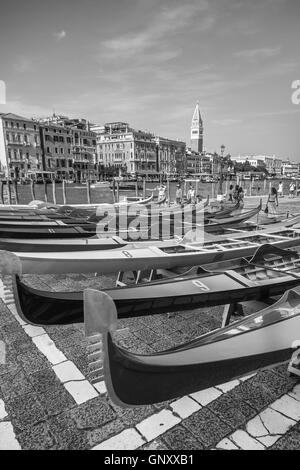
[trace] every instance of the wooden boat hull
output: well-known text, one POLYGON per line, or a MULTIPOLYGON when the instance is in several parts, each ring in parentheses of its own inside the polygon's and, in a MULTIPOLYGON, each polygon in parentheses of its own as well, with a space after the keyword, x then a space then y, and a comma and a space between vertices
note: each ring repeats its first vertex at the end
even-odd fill
POLYGON ((90 237, 92 238, 75 238, 71 239, 67 238, 50 240, 47 238, 33 240, 23 239, 0 239, 0 250, 4 250, 14 252, 56 252, 62 251, 66 252, 83 251, 108 250, 126 247, 127 243, 118 237, 104 238, 90 237))
POLYGON ((294 350, 292 345, 299 339, 300 319, 300 294, 296 291, 289 291, 275 304, 243 320, 197 338, 180 346, 149 355, 134 354, 117 346, 113 341, 111 331, 115 328, 116 310, 111 299, 105 294, 87 290, 85 294, 85 320, 87 336, 102 334, 102 351, 95 360, 95 345, 93 351, 93 361, 103 367, 106 386, 111 399, 119 406, 142 406, 157 403, 176 398, 218 385, 257 371, 289 360, 294 350), (101 317, 94 315, 95 297, 98 293, 98 300, 104 307, 101 317))
POLYGON ((72 273, 96 272, 101 274, 162 268, 167 269, 178 267, 199 265, 253 255, 259 246, 266 243, 271 243, 282 248, 287 248, 299 245, 300 233, 289 230, 290 236, 280 236, 263 233, 241 237, 237 240, 231 239, 224 240, 221 247, 218 243, 209 242, 199 247, 191 245, 178 244, 162 245, 162 247, 156 246, 145 248, 93 251, 85 252, 29 253, 23 252, 17 253, 22 263, 22 270, 23 274, 72 273))
MULTIPOLYGON (((262 300, 278 295, 300 284, 300 276, 293 272, 285 272, 282 266, 278 270, 267 267, 274 262, 262 257, 277 252, 273 245, 265 245, 259 249, 251 262, 240 259, 231 262, 215 263, 207 265, 202 268, 195 268, 185 273, 164 280, 119 288, 106 289, 105 293, 115 302, 119 319, 148 315, 189 310, 193 309, 252 300, 262 300), (262 262, 265 266, 261 267, 262 262)), ((14 293, 19 314, 31 323, 41 325, 78 323, 83 321, 83 297, 82 292, 51 292, 38 290, 27 286, 17 277, 14 281, 14 293)), ((298 257, 300 266, 300 257, 295 251, 281 251, 276 263, 285 263, 285 269, 291 268, 291 257, 298 257)))

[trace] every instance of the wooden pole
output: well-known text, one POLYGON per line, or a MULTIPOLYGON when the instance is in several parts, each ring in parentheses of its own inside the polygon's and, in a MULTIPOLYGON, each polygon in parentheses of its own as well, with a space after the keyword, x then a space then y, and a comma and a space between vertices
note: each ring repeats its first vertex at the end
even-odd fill
POLYGON ((19 203, 18 190, 18 188, 17 181, 14 181, 14 185, 15 197, 15 202, 18 206, 19 203))
POLYGON ((116 182, 114 178, 113 180, 113 198, 115 204, 116 202, 116 182))
POLYGON ((168 202, 169 207, 170 205, 170 185, 169 176, 167 179, 167 188, 168 202))
POLYGON ((264 187, 263 192, 264 190, 264 196, 266 192, 266 179, 264 179, 264 187))
POLYGON ((53 200, 53 204, 57 205, 56 204, 56 185, 55 180, 52 180, 52 190, 53 200))
POLYGON ((4 187, 2 179, 0 182, 0 196, 1 204, 4 204, 4 200, 3 193, 4 187))
POLYGON ((144 176, 143 181, 143 197, 145 200, 146 196, 146 179, 144 176))
POLYGON ((119 189, 120 183, 118 180, 116 185, 117 187, 117 202, 119 203, 120 198, 119 193, 119 189))
POLYGON ((44 198, 46 203, 48 202, 47 187, 47 183, 48 182, 44 181, 44 198))
POLYGON ((63 204, 66 205, 67 203, 66 188, 66 182, 64 179, 62 183, 63 197, 63 204))
POLYGON ((138 197, 138 181, 137 179, 135 186, 136 197, 138 197))
POLYGON ((91 195, 90 186, 90 182, 88 179, 86 183, 87 187, 87 200, 88 204, 91 204, 91 195))
POLYGON ((11 205, 11 191, 10 182, 8 179, 7 184, 7 190, 8 200, 8 204, 11 205))
POLYGON ((36 199, 35 194, 35 182, 33 179, 31 182, 31 192, 32 200, 35 200, 36 199))

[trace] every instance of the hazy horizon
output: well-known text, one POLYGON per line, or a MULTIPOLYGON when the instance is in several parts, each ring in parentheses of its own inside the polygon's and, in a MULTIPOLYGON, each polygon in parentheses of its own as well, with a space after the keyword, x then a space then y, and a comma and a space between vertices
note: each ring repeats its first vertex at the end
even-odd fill
POLYGON ((7 103, 0 105, 0 112, 13 112, 27 117, 48 116, 54 113, 85 118, 96 124, 114 121, 125 121, 135 128, 148 130, 162 136, 190 142, 190 125, 195 105, 198 100, 204 123, 204 146, 210 152, 218 151, 223 143, 226 147, 225 152, 233 155, 272 154, 300 161, 299 141, 300 105, 292 104, 292 81, 300 79, 299 36, 300 2, 296 0, 188 0, 118 0, 102 1, 54 0, 50 3, 28 0, 24 3, 8 4, 1 6, 0 31, 0 79, 7 83, 7 103))

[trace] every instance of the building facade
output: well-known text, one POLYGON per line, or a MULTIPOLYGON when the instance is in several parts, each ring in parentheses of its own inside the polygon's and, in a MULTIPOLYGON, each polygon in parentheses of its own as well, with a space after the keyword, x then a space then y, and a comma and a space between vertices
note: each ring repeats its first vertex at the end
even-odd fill
POLYGON ((74 178, 72 147, 72 133, 70 129, 58 124, 53 124, 49 122, 44 123, 40 123, 40 134, 42 147, 43 163, 43 169, 47 172, 55 173, 56 178, 61 179, 73 180, 74 178))
POLYGON ((185 142, 174 140, 169 139, 161 137, 155 137, 154 141, 155 140, 157 152, 157 165, 159 173, 165 175, 174 175, 183 170, 186 151, 186 146, 185 142))
POLYGON ((54 114, 51 118, 47 118, 39 121, 41 129, 41 136, 43 148, 44 162, 45 170, 54 171, 59 179, 67 179, 79 182, 83 182, 87 180, 94 181, 98 179, 98 165, 96 141, 96 134, 92 131, 89 123, 84 119, 71 119, 65 116, 58 116, 54 114))
POLYGON ((191 128, 191 150, 194 152, 198 153, 202 153, 203 151, 203 123, 200 112, 199 105, 197 102, 192 119, 191 128))
POLYGON ((27 178, 29 173, 38 171, 43 169, 42 152, 40 137, 39 126, 35 121, 11 113, 0 114, 0 157, 1 169, 7 177, 17 180, 27 178))
POLYGON ((106 167, 113 166, 129 174, 143 176, 156 176, 160 173, 167 174, 172 174, 177 172, 177 166, 181 167, 185 153, 185 143, 157 136, 149 132, 131 128, 128 123, 120 122, 107 123, 103 126, 95 126, 91 129, 97 134, 97 152, 99 164, 106 167))

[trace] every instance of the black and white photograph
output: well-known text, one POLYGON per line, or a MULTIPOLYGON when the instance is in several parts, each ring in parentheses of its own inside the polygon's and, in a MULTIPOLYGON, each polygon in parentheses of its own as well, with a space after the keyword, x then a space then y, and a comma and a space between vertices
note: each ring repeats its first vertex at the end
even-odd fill
POLYGON ((200 465, 199 451, 229 451, 300 450, 300 31, 300 2, 296 0, 54 0, 17 0, 0 4, 0 450, 21 451, 98 450, 99 464, 136 467, 146 465, 200 465))

